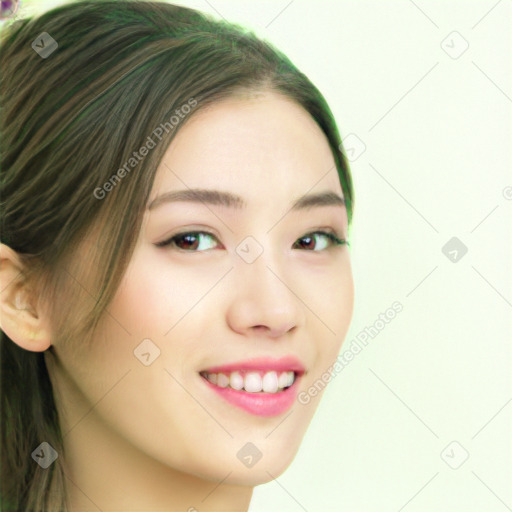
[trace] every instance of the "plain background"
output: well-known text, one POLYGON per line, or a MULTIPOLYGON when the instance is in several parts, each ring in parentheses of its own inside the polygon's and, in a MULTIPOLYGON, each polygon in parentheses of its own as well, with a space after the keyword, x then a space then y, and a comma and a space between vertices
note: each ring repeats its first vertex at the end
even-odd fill
MULTIPOLYGON (((373 324, 396 300, 404 307, 330 383, 297 456, 288 470, 276 480, 255 489, 250 512, 352 511, 365 512, 501 512, 512 509, 512 407, 511 358, 512 325, 511 230, 512 206, 511 143, 512 83, 511 34, 512 4, 511 0, 451 1, 404 0, 386 1, 248 1, 198 0, 174 2, 244 25, 276 45, 320 88, 331 106, 350 155, 356 198, 351 250, 356 290, 355 314, 342 353, 358 334, 373 324), (455 236, 460 246, 443 248, 455 236), (461 243, 468 249, 462 256, 461 243)), ((45 10, 62 2, 36 1, 21 6, 25 13, 45 10)))

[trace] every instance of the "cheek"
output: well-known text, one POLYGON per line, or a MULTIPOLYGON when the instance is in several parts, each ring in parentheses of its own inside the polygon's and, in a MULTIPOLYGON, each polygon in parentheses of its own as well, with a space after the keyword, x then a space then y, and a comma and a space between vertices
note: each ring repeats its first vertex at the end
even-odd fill
POLYGON ((340 319, 343 331, 345 336, 352 319, 354 307, 355 293, 355 288, 350 261, 348 261, 347 270, 343 275, 340 284, 340 288, 339 292, 340 296, 341 308, 340 319))
POLYGON ((303 272, 306 280, 303 286, 303 296, 300 297, 318 318, 318 324, 329 334, 340 339, 345 333, 352 318, 354 303, 354 284, 349 255, 345 253, 342 258, 330 266, 318 271, 309 269, 303 272))
POLYGON ((339 289, 333 291, 333 296, 338 297, 338 308, 337 312, 339 319, 336 325, 337 328, 336 333, 338 341, 336 349, 333 358, 336 357, 341 347, 345 340, 352 319, 354 307, 354 297, 355 293, 354 288, 354 284, 352 272, 349 263, 348 270, 343 274, 339 284, 339 289))
POLYGON ((117 292, 109 308, 113 316, 133 335, 138 338, 142 338, 154 336, 163 336, 173 325, 184 301, 187 302, 183 293, 190 289, 190 280, 187 288, 184 284, 184 277, 171 268, 170 264, 166 266, 156 259, 151 259, 151 250, 141 254, 135 254, 125 274, 117 292))
POLYGON ((324 372, 335 360, 345 340, 352 318, 354 306, 354 284, 350 261, 347 255, 342 264, 336 271, 330 271, 317 280, 318 285, 314 287, 314 294, 310 293, 305 301, 313 312, 312 319, 315 325, 317 352, 317 360, 315 365, 315 372, 324 372), (319 317, 314 320, 314 316, 319 317))

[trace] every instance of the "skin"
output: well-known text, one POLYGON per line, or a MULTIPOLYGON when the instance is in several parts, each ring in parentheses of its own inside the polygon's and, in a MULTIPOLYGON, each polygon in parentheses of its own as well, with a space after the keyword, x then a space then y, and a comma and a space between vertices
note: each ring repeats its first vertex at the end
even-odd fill
MULTIPOLYGON (((354 290, 348 245, 335 246, 320 234, 309 248, 298 248, 293 244, 319 228, 333 228, 342 239, 347 237, 347 215, 344 207, 322 206, 299 212, 287 212, 293 200, 305 194, 328 191, 343 195, 331 152, 324 134, 304 109, 279 94, 269 91, 226 99, 194 114, 180 130, 160 163, 149 201, 167 191, 197 187, 229 191, 242 196, 248 204, 245 210, 188 202, 166 203, 146 213, 133 257, 115 297, 94 334, 94 343, 86 350, 78 343, 61 344, 45 354, 62 421, 71 510, 112 510, 247 511, 254 486, 276 478, 291 464, 321 397, 317 396, 306 405, 295 402, 291 410, 274 417, 259 417, 230 405, 207 388, 198 372, 209 367, 257 357, 297 356, 306 368, 298 392, 306 390, 333 364, 348 330, 353 310, 354 290), (172 235, 197 230, 211 231, 216 238, 206 237, 194 250, 154 246, 172 235), (248 236, 254 237, 264 249, 262 255, 249 265, 234 250, 248 236), (149 366, 142 365, 132 351, 147 337, 160 349, 160 356, 149 366), (249 441, 263 453, 260 462, 247 469, 235 455, 249 441)), ((28 350, 46 350, 52 342, 51 321, 43 315, 37 299, 26 293, 27 309, 15 310, 15 285, 8 285, 22 267, 14 252, 2 244, 2 327, 11 339, 28 350)))

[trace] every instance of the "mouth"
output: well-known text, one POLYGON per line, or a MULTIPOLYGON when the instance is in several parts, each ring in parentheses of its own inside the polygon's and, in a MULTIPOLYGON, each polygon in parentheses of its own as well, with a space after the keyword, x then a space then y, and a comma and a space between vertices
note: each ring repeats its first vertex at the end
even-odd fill
POLYGON ((254 360, 209 368, 198 372, 208 388, 229 403, 252 414, 260 416, 276 416, 288 410, 295 400, 298 384, 305 371, 303 366, 297 359, 288 357, 279 360, 267 359, 254 360))
POLYGON ((252 371, 238 370, 230 373, 216 373, 200 372, 200 375, 206 379, 212 384, 220 388, 227 388, 250 393, 278 393, 292 386, 297 377, 297 373, 293 371, 280 372, 270 371, 265 372, 261 371, 252 371))

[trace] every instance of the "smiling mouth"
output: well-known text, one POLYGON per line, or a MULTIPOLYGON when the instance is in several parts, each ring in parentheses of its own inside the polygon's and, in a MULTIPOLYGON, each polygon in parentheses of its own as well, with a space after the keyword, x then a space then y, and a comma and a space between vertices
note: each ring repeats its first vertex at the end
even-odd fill
POLYGON ((292 371, 256 371, 238 370, 231 372, 222 372, 212 373, 204 371, 200 372, 201 376, 215 386, 221 388, 230 388, 237 391, 244 391, 248 393, 278 393, 287 389, 293 385, 298 376, 298 372, 292 371))
MULTIPOLYGON (((268 357, 261 357, 246 361, 239 361, 203 369, 199 374, 206 387, 225 402, 255 416, 266 417, 276 416, 284 413, 291 408, 296 398, 302 375, 306 372, 305 367, 297 357, 289 355, 280 358, 268 357)), ((215 395, 209 395, 212 399, 215 395)), ((212 404, 218 402, 214 400, 212 404)))

